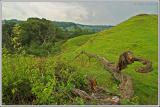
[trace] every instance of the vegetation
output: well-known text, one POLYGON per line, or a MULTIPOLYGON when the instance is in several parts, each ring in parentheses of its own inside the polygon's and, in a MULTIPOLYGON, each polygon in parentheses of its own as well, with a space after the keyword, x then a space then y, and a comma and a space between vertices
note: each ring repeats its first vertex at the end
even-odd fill
MULTIPOLYGON (((87 56, 83 55, 75 59, 75 58, 81 51, 85 51, 91 53, 97 54, 104 57, 112 62, 118 62, 119 55, 125 51, 130 50, 137 56, 145 58, 152 61, 153 67, 153 71, 149 73, 145 74, 140 74, 135 72, 135 68, 141 66, 141 63, 135 63, 129 66, 125 69, 122 72, 131 76, 133 80, 133 84, 134 94, 133 98, 129 99, 125 99, 121 100, 120 104, 158 104, 158 40, 157 42, 158 34, 158 19, 157 15, 137 15, 118 25, 109 29, 96 33, 88 35, 79 36, 74 38, 68 39, 66 42, 62 42, 58 35, 62 36, 61 35, 62 32, 57 32, 62 29, 58 27, 49 21, 45 19, 37 19, 33 18, 29 19, 25 22, 14 25, 14 27, 6 27, 2 33, 6 36, 3 39, 3 73, 2 77, 3 89, 3 104, 98 104, 95 102, 88 102, 80 97, 75 96, 71 91, 74 88, 78 88, 87 91, 88 89, 88 78, 96 78, 98 85, 103 87, 107 90, 119 94, 118 87, 116 83, 113 79, 109 72, 106 72, 102 65, 98 63, 94 58, 89 60, 87 56), (37 50, 41 52, 45 50, 50 51, 53 49, 56 53, 58 50, 58 54, 53 54, 51 51, 47 56, 39 57, 40 54, 33 54, 37 50), (41 48, 46 43, 53 43, 59 48, 41 48), (41 36, 35 28, 40 29, 39 26, 44 27, 40 32, 41 36), (26 23, 31 24, 28 27, 26 23), (53 30, 57 31, 56 33, 53 33, 53 30), (7 29, 15 29, 13 30, 5 30, 7 29), (35 34, 32 34, 32 29, 35 34), (52 39, 45 39, 51 37, 52 39), (45 24, 47 27, 45 30, 45 24), (28 51, 32 49, 32 52, 28 51), (45 20, 44 22, 40 20, 45 20), (37 24, 33 24, 36 22, 37 24)), ((4 27, 8 25, 2 26, 4 27)), ((12 24, 9 25, 13 26, 12 24)))
POLYGON ((82 35, 87 34, 91 34, 102 30, 106 28, 110 28, 112 26, 98 26, 84 25, 67 22, 58 22, 47 20, 43 18, 42 19, 36 18, 29 18, 25 21, 21 21, 13 19, 14 20, 4 20, 3 23, 3 47, 9 49, 7 50, 11 53, 15 53, 23 51, 24 52, 27 54, 39 56, 44 56, 56 53, 54 52, 60 48, 55 44, 60 44, 66 41, 67 39, 82 35), (20 48, 22 49, 17 49, 20 48))
POLYGON ((80 36, 78 35, 90 34, 102 31, 102 30, 111 28, 113 26, 109 25, 86 25, 78 24, 71 22, 58 22, 54 21, 55 24, 59 27, 63 29, 63 31, 67 32, 67 35, 73 37, 80 36))

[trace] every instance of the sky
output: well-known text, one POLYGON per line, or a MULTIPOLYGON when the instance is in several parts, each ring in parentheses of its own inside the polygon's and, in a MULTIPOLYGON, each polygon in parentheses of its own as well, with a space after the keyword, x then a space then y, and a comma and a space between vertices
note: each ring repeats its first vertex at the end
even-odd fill
POLYGON ((14 19, 25 20, 30 17, 34 17, 45 18, 49 20, 56 21, 62 21, 79 23, 83 24, 96 25, 115 25, 133 16, 144 13, 151 14, 158 14, 158 3, 156 0, 146 1, 140 0, 120 1, 116 0, 117 1, 79 1, 75 2, 77 1, 64 2, 66 1, 56 2, 2 2, 2 19, 14 19))

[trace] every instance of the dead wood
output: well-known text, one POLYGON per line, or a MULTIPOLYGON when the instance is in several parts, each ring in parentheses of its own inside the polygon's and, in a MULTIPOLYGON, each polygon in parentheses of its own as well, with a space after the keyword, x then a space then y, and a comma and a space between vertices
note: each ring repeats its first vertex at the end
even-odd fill
POLYGON ((74 88, 76 89, 72 89, 72 93, 86 100, 93 100, 95 98, 91 96, 84 91, 79 89, 74 88))
POLYGON ((107 90, 102 87, 97 86, 97 84, 96 79, 91 79, 93 80, 89 80, 89 83, 90 87, 88 88, 92 89, 87 93, 87 92, 80 89, 75 89, 77 88, 72 89, 72 93, 75 95, 80 97, 88 101, 96 101, 98 105, 99 104, 118 104, 119 102, 119 100, 120 96, 113 93, 107 90), (95 83, 93 87, 93 82, 95 83))
POLYGON ((121 81, 119 85, 119 90, 121 94, 121 98, 126 99, 128 99, 132 97, 134 93, 132 79, 130 76, 126 75, 122 74, 124 75, 121 75, 121 81))
POLYGON ((103 89, 104 92, 98 92, 98 91, 93 93, 90 95, 86 92, 80 89, 75 89, 77 88, 73 89, 72 88, 72 92, 73 94, 78 96, 88 101, 95 101, 99 104, 109 104, 107 105, 115 104, 119 104, 120 101, 119 96, 107 95, 105 95, 105 89, 104 91, 103 89))
MULTIPOLYGON (((134 63, 134 61, 138 61, 142 63, 142 64, 146 66, 142 67, 141 67, 136 70, 138 72, 143 73, 147 73, 151 71, 152 71, 152 63, 149 61, 141 58, 135 57, 131 51, 127 51, 121 54, 119 58, 119 62, 116 64, 114 64, 110 62, 106 59, 105 58, 95 54, 89 53, 84 51, 80 51, 82 52, 75 57, 75 58, 79 57, 82 53, 83 54, 89 57, 89 59, 94 58, 100 62, 104 67, 106 70, 110 72, 110 73, 114 78, 114 79, 119 81, 120 83, 119 82, 119 87, 121 95, 121 99, 122 98, 128 99, 131 98, 134 92, 133 88, 132 79, 129 75, 123 75, 125 74, 121 73, 121 70, 125 69, 127 66, 128 65, 134 63)), ((86 99, 86 97, 83 96, 86 95, 87 95, 87 100, 88 99, 92 99, 92 97, 88 96, 88 95, 82 91, 76 91, 77 93, 79 92, 79 94, 78 95, 86 99)), ((95 90, 95 86, 94 86, 93 90, 94 88, 94 92, 95 90)))
POLYGON ((134 61, 138 61, 142 63, 143 65, 147 65, 145 67, 141 67, 137 70, 135 71, 142 73, 146 73, 152 71, 152 62, 148 60, 146 60, 142 58, 135 57, 131 51, 127 51, 121 54, 119 58, 119 62, 117 64, 113 64, 113 63, 109 61, 105 58, 98 55, 89 53, 84 51, 81 51, 80 54, 78 54, 75 58, 79 57, 82 54, 84 54, 90 58, 88 59, 94 58, 98 60, 103 66, 104 64, 105 69, 109 71, 110 73, 119 72, 127 67, 127 65, 134 63, 134 61))
POLYGON ((136 71, 140 73, 144 73, 151 72, 153 70, 152 66, 152 62, 148 60, 141 58, 136 57, 135 56, 134 61, 139 61, 140 62, 144 65, 146 66, 142 67, 141 67, 136 70, 136 71))

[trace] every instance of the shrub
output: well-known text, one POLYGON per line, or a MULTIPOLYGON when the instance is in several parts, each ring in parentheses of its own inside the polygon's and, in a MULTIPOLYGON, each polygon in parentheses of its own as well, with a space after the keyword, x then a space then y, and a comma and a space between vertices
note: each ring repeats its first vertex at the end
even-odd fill
POLYGON ((74 88, 78 88, 83 90, 87 90, 88 85, 87 81, 86 76, 83 75, 77 72, 77 68, 74 66, 62 61, 56 62, 51 58, 53 57, 40 57, 13 55, 4 54, 3 61, 3 82, 2 80, 3 86, 3 103, 6 104, 75 104, 75 102, 78 104, 82 104, 86 103, 82 99, 77 97, 72 94, 71 90, 74 88))
POLYGON ((27 79, 19 79, 21 80, 10 81, 6 84, 8 85, 2 86, 4 87, 3 90, 3 102, 6 104, 33 104, 31 103, 34 99, 35 101, 35 96, 36 95, 32 94, 31 88, 32 90, 32 86, 29 80, 27 79))

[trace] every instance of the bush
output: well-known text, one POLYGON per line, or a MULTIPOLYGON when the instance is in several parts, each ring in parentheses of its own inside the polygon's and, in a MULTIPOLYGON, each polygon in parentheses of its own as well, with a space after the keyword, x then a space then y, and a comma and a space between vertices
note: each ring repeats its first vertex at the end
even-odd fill
POLYGON ((27 56, 13 55, 9 55, 4 53, 3 56, 3 78, 2 76, 3 82, 2 80, 3 88, 3 103, 6 104, 75 104, 75 101, 77 104, 81 104, 85 103, 81 98, 80 102, 77 97, 72 94, 71 90, 74 88, 87 89, 87 81, 85 76, 81 75, 77 72, 77 68, 67 63, 62 61, 56 62, 51 58, 53 57, 35 57, 27 56))
POLYGON ((29 80, 27 79, 21 79, 19 80, 11 81, 7 83, 7 84, 2 87, 4 87, 3 90, 3 102, 6 104, 32 104, 31 101, 32 103, 34 99, 35 101, 35 96, 36 95, 32 94, 31 88, 32 90, 32 86, 29 80))

